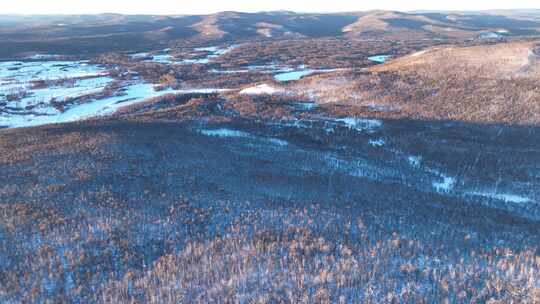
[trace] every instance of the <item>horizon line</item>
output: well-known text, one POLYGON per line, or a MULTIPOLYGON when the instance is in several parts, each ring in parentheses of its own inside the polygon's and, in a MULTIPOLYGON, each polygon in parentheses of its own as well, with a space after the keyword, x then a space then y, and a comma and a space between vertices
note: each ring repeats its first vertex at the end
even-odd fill
POLYGON ((353 13, 376 12, 378 11, 385 12, 416 13, 421 12, 443 12, 458 13, 481 12, 512 11, 539 11, 540 7, 538 8, 514 8, 510 9, 506 8, 494 8, 475 10, 474 9, 446 10, 419 9, 411 10, 400 10, 378 9, 362 10, 340 11, 299 11, 282 9, 280 10, 243 11, 239 10, 228 10, 204 13, 180 13, 176 14, 172 13, 171 14, 151 13, 130 13, 112 12, 90 13, 28 13, 30 14, 22 13, 0 13, 0 16, 78 16, 85 15, 89 16, 106 15, 140 16, 198 16, 213 15, 223 13, 259 14, 266 13, 275 13, 284 12, 298 14, 342 14, 353 13))

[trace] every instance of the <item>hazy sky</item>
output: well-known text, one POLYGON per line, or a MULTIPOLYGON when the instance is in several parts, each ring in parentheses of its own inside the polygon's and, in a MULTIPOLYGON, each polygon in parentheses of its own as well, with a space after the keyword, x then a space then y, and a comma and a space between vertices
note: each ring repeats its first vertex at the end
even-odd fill
POLYGON ((225 0, 224 0, 0 0, 0 14, 88 14, 108 12, 131 14, 200 14, 231 10, 249 12, 275 10, 289 10, 303 12, 322 12, 359 11, 377 9, 382 9, 406 11, 411 10, 472 10, 526 8, 540 8, 540 0, 225 0))

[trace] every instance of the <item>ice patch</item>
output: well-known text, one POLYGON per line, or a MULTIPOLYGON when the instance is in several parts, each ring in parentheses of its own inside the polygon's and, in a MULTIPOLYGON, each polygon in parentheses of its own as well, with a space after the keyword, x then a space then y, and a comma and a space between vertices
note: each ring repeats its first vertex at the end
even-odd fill
POLYGON ((249 95, 271 95, 282 92, 282 90, 277 88, 275 88, 267 84, 262 84, 257 86, 246 88, 240 91, 240 94, 249 95))
POLYGON ((310 70, 307 70, 303 71, 297 71, 282 73, 275 75, 274 77, 276 80, 281 82, 294 81, 298 80, 305 76, 307 76, 314 73, 316 71, 310 70))
POLYGON ((372 56, 368 57, 368 61, 369 60, 373 62, 380 63, 384 63, 389 59, 392 57, 389 55, 375 55, 377 56, 372 56))
POLYGON ((298 67, 299 70, 293 71, 295 70, 288 71, 275 75, 274 78, 278 81, 282 82, 295 81, 300 79, 303 77, 316 73, 326 73, 340 70, 342 69, 321 69, 317 70, 311 69, 305 69, 305 65, 304 67, 303 65, 298 67))
POLYGON ((296 103, 295 106, 296 107, 301 110, 308 111, 310 111, 315 109, 319 107, 319 105, 315 103, 311 102, 303 102, 299 103, 296 103))

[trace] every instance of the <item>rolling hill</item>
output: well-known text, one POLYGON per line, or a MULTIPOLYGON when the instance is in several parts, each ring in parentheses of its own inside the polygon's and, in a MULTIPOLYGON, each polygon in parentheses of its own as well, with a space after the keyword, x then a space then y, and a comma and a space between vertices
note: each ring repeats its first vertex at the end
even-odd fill
POLYGON ((539 35, 540 19, 534 11, 524 15, 514 11, 467 13, 441 12, 407 13, 387 11, 378 11, 326 14, 310 14, 278 11, 255 13, 225 12, 210 15, 196 16, 128 16, 115 14, 64 16, 0 16, 0 40, 4 46, 0 52, 0 57, 8 57, 24 52, 49 52, 65 54, 92 54, 109 51, 127 51, 167 45, 175 42, 198 44, 205 42, 239 41, 247 39, 269 40, 299 38, 341 37, 347 39, 409 40, 422 39, 470 39, 475 38, 500 39, 509 36, 539 35))

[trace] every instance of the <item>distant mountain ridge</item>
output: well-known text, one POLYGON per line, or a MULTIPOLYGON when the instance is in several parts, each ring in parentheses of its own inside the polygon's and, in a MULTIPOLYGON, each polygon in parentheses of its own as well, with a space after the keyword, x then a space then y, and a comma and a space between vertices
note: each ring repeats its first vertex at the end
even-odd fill
POLYGON ((154 46, 167 45, 174 42, 217 43, 226 41, 287 39, 333 37, 349 39, 371 39, 400 40, 423 39, 471 39, 486 33, 494 33, 507 36, 540 35, 540 10, 518 10, 514 11, 470 12, 418 12, 376 11, 320 14, 310 13, 297 13, 284 11, 253 13, 228 12, 206 15, 165 16, 104 14, 98 15, 46 16, 26 16, 0 15, 0 41, 5 46, 0 52, 0 57, 12 56, 23 51, 50 52, 67 54, 78 53, 97 53, 107 51, 126 51, 154 46))

